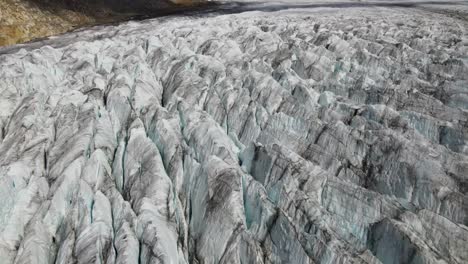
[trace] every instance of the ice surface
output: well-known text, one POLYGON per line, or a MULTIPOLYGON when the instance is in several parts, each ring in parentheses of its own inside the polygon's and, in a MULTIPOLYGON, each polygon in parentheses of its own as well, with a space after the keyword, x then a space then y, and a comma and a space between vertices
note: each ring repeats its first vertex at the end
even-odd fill
MULTIPOLYGON (((466 107, 468 75, 467 21, 452 13, 453 9, 421 4, 418 8, 383 6, 341 8, 307 8, 273 12, 248 12, 243 14, 164 18, 91 28, 41 42, 0 50, 0 155, 0 255, 2 263, 410 263, 468 263, 468 113, 466 107)), ((461 3, 459 13, 468 9, 461 3)))

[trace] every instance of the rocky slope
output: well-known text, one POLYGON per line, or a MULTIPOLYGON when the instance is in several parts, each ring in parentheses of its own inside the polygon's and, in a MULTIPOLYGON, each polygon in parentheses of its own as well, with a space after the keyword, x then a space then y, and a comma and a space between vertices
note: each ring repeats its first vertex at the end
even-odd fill
POLYGON ((0 46, 5 46, 60 34, 77 28, 126 20, 136 15, 141 15, 156 16, 160 13, 169 12, 173 12, 181 8, 197 4, 203 1, 180 0, 88 0, 0 0, 0 46))
POLYGON ((234 15, 213 15, 209 17, 165 18, 90 29, 39 43, 0 50, 0 159, 0 253, 3 263, 458 263, 468 263, 468 55, 467 21, 453 15, 450 9, 465 14, 466 4, 453 7, 421 6, 406 8, 374 5, 348 8, 306 8, 273 12, 251 12, 234 15))
POLYGON ((74 27, 92 24, 95 20, 94 18, 84 14, 63 8, 44 8, 34 2, 25 0, 2 0, 0 3, 0 46, 4 46, 27 41, 36 38, 43 37, 65 32, 74 28, 74 27))

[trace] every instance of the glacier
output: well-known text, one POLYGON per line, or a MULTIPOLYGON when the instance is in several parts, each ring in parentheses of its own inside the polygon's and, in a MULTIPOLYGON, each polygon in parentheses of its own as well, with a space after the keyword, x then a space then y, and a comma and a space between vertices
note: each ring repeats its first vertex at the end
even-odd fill
POLYGON ((414 1, 412 7, 360 3, 356 6, 290 6, 276 10, 165 17, 87 28, 39 41, 0 49, 0 263, 384 263, 468 263, 468 26, 466 2, 428 3, 414 1))

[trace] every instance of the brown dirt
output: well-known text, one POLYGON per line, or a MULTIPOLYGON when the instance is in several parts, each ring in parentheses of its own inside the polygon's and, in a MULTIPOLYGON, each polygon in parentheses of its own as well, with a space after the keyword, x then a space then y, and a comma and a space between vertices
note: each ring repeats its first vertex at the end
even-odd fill
POLYGON ((0 46, 10 45, 31 40, 36 38, 48 36, 65 32, 79 26, 89 25, 95 23, 97 19, 84 14, 61 8, 43 8, 32 2, 25 0, 2 0, 0 3, 0 46))
MULTIPOLYGON (((124 20, 137 14, 142 11, 132 12, 131 8, 127 10, 116 11, 110 10, 111 6, 102 5, 98 6, 92 6, 86 1, 77 2, 75 0, 0 0, 0 46, 6 46, 29 41, 39 38, 60 34, 80 27, 113 22, 124 20)), ((172 4, 167 0, 166 3, 170 6, 174 4, 182 6, 192 5, 195 2, 200 2, 202 1, 182 0, 171 0, 172 4)))

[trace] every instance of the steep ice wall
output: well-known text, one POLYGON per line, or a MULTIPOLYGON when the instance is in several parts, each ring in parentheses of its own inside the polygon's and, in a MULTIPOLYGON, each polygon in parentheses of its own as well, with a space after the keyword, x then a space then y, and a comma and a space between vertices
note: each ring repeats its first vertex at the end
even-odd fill
POLYGON ((51 41, 49 46, 0 55, 0 257, 4 263, 468 263, 468 89, 468 45, 466 21, 426 11, 383 8, 356 8, 341 10, 328 9, 218 16, 207 18, 171 18, 90 29, 51 41))

